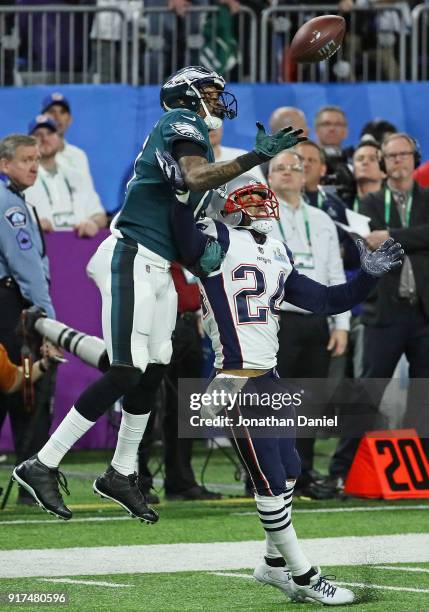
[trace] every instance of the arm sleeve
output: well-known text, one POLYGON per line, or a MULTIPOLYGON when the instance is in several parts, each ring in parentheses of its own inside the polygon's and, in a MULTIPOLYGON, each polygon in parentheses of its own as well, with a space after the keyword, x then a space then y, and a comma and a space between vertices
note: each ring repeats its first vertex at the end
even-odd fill
MULTIPOLYGON (((199 263, 202 256, 205 255, 206 249, 217 242, 224 254, 228 253, 230 242, 229 231, 224 223, 207 218, 202 220, 196 224, 195 220, 191 207, 184 205, 175 199, 172 209, 172 221, 174 237, 182 259, 182 263, 186 266, 191 267, 199 263)), ((197 275, 195 271, 193 273, 197 275)))
POLYGON ((339 285, 327 286, 319 283, 304 275, 299 274, 295 267, 287 279, 285 285, 285 295, 284 299, 289 303, 317 314, 332 315, 338 314, 346 311, 350 309, 355 305, 361 303, 375 286, 377 282, 376 278, 370 276, 361 270, 353 280, 339 285))
POLYGON ((0 234, 0 251, 4 257, 11 275, 19 286, 22 296, 33 304, 42 308, 46 311, 48 317, 55 318, 55 313, 49 293, 49 288, 44 269, 42 259, 33 240, 33 231, 28 211, 25 209, 26 223, 20 227, 13 227, 2 219, 0 234))
POLYGON ((196 263, 204 252, 209 237, 202 232, 196 225, 192 209, 192 207, 182 204, 176 198, 172 207, 172 224, 175 240, 181 257, 181 261, 187 266, 191 266, 196 263))

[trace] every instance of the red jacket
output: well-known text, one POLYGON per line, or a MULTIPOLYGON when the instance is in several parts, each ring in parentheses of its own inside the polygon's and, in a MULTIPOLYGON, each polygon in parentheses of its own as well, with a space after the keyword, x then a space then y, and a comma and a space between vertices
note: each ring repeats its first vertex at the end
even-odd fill
POLYGON ((418 184, 422 187, 429 187, 429 161, 420 165, 414 172, 413 177, 418 184))
POLYGON ((200 295, 198 285, 197 283, 188 283, 184 274, 182 266, 175 262, 173 262, 171 268, 173 279, 178 297, 178 312, 181 314, 185 312, 193 312, 200 309, 200 295))
POLYGON ((2 344, 0 344, 0 391, 6 392, 12 387, 15 382, 17 374, 17 366, 10 361, 6 350, 2 344))

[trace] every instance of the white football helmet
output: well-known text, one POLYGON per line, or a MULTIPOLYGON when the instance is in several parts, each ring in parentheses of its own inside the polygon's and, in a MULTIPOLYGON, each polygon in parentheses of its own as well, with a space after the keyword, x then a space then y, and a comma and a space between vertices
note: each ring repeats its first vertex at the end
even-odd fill
POLYGON ((243 214, 251 218, 251 223, 248 227, 260 233, 266 234, 271 231, 273 219, 279 219, 279 203, 273 191, 267 186, 254 177, 248 174, 244 174, 234 179, 225 185, 213 191, 213 195, 206 213, 209 217, 220 220, 229 225, 237 226, 243 221, 243 214))

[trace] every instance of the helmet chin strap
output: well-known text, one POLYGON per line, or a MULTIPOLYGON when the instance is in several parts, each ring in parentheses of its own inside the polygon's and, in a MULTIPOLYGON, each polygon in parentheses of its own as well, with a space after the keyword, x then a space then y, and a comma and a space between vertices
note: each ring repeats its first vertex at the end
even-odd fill
POLYGON ((215 130, 221 128, 223 124, 223 120, 218 117, 211 115, 203 98, 199 90, 190 82, 188 82, 189 85, 196 93, 206 114, 206 115, 203 119, 209 130, 215 130))
POLYGON ((272 219, 258 219, 256 220, 252 220, 251 224, 249 227, 254 230, 262 234, 267 234, 271 232, 273 228, 273 223, 272 219))
POLYGON ((211 115, 203 99, 201 97, 201 104, 206 114, 206 115, 203 119, 209 130, 215 130, 221 128, 223 124, 223 120, 218 117, 211 115))

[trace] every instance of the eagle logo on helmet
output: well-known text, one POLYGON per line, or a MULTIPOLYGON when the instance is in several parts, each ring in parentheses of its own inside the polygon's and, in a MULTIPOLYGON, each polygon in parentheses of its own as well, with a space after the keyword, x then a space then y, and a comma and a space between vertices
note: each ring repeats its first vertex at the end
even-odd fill
POLYGON ((219 100, 214 114, 220 119, 227 118, 232 119, 237 116, 237 102, 235 96, 229 92, 225 91, 225 79, 215 71, 211 71, 201 66, 189 66, 178 71, 167 78, 161 88, 160 95, 160 102, 163 109, 167 111, 176 108, 184 108, 198 113, 200 109, 204 104, 203 91, 206 86, 215 86, 219 91, 219 100))

